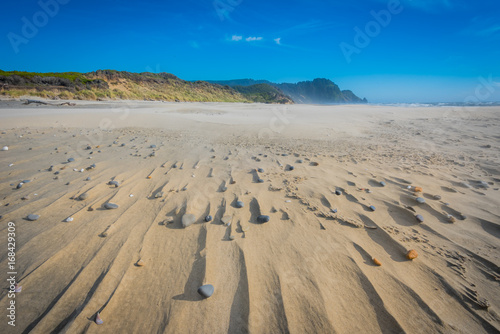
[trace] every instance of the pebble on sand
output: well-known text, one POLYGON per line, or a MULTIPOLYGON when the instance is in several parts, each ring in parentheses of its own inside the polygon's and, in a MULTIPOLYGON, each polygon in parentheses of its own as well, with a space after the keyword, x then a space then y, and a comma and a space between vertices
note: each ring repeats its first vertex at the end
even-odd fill
POLYGON ((8 151, 9 147, 8 149, 8 146, 4 146, 2 149, 2 151, 8 151))
POLYGON ((74 158, 70 158, 66 161, 70 162, 74 162, 76 160, 74 158))
POLYGON ((424 219, 422 215, 419 214, 414 217, 418 220, 417 221, 421 223, 424 222, 424 219))
POLYGON ((382 266, 382 264, 378 259, 374 258, 372 259, 374 263, 374 264, 378 266, 382 266))
POLYGON ((335 189, 335 193, 337 196, 341 196, 342 195, 342 191, 338 189, 336 191, 335 189))
POLYGON ((414 187, 414 192, 418 192, 416 193, 420 192, 423 192, 423 188, 421 187, 414 187))
POLYGON ((75 219, 73 217, 69 217, 65 219, 64 222, 71 222, 75 219))
POLYGON ((89 195, 86 193, 84 193, 78 196, 78 200, 82 201, 88 199, 89 195))
POLYGON ((104 204, 104 208, 109 210, 116 209, 120 206, 116 205, 118 204, 110 203, 109 202, 104 204))
POLYGON ((456 222, 456 218, 454 216, 450 215, 448 215, 447 218, 450 223, 454 223, 456 222))
POLYGON ((204 220, 206 221, 204 222, 208 222, 212 221, 213 217, 211 215, 207 215, 204 220))
POLYGON ((244 207, 244 203, 241 201, 236 201, 235 205, 237 209, 238 208, 242 208, 244 207))
POLYGON ((109 181, 108 184, 109 185, 114 185, 115 187, 119 187, 119 182, 114 180, 113 181, 109 181))
POLYGON ((182 218, 182 225, 185 229, 186 228, 193 224, 196 220, 196 216, 192 214, 184 214, 182 218))
POLYGON ((382 180, 379 184, 381 185, 379 186, 385 187, 386 185, 387 184, 383 181, 382 180))
POLYGON ((375 206, 371 205, 373 206, 371 206, 368 208, 372 211, 375 211, 376 210, 375 206))
POLYGON ((440 200, 443 198, 439 195, 435 195, 432 197, 436 200, 440 200))
POLYGON ((28 220, 31 221, 35 221, 39 219, 40 217, 39 215, 33 214, 29 214, 27 217, 28 220))
POLYGON ((270 221, 270 217, 266 215, 261 215, 257 217, 257 222, 263 224, 261 223, 266 223, 270 221))
POLYGON ((412 260, 418 257, 418 253, 414 250, 409 250, 407 254, 406 253, 406 257, 408 260, 412 260))
POLYGON ((145 266, 145 262, 141 259, 140 260, 136 262, 136 266, 141 267, 145 266))
POLYGON ((197 290, 200 295, 205 298, 208 298, 212 296, 214 292, 214 286, 210 284, 206 284, 208 285, 204 285, 198 288, 198 290, 197 290))
POLYGON ((425 203, 425 199, 421 197, 417 197, 416 200, 419 204, 423 204, 425 203))

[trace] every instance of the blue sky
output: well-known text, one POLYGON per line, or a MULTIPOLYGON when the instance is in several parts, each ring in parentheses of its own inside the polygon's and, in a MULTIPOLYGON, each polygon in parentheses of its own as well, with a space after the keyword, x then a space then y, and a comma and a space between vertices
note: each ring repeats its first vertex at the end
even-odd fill
POLYGON ((0 69, 45 72, 75 71, 86 72, 102 69, 114 69, 135 72, 170 72, 185 80, 254 78, 282 82, 293 82, 321 77, 332 79, 343 89, 349 89, 372 102, 423 102, 446 101, 461 102, 469 98, 484 101, 500 101, 500 0, 364 0, 360 1, 308 0, 265 1, 261 0, 188 0, 181 1, 131 0, 17 0, 3 3, 4 14, 0 27, 0 69))

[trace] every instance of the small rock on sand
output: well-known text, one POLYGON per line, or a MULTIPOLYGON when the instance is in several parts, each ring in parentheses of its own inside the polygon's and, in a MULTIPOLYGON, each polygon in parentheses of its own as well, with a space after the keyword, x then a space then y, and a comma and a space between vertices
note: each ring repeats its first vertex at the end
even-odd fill
POLYGON ((116 209, 120 206, 116 205, 118 204, 110 203, 109 202, 104 204, 104 208, 109 210, 116 209))
POLYGON ((185 229, 186 228, 196 222, 196 216, 192 214, 184 214, 182 218, 182 225, 185 229))
POLYGON ((70 162, 74 162, 76 160, 74 158, 70 158, 66 161, 70 162))
POLYGON ((2 151, 8 151, 9 147, 8 149, 8 146, 4 146, 2 149, 2 151))
POLYGON ((78 200, 82 201, 88 199, 89 197, 90 196, 86 193, 84 193, 78 196, 78 200))
POLYGON ((111 181, 107 183, 110 185, 114 185, 115 187, 119 187, 119 182, 117 181, 111 181))
POLYGON ((424 219, 422 215, 419 214, 414 217, 418 220, 417 221, 421 223, 424 222, 424 219))
POLYGON ((31 221, 35 221, 39 219, 40 217, 39 215, 33 214, 29 214, 27 217, 28 220, 31 221))
POLYGON ((381 185, 379 186, 385 187, 386 185, 387 184, 383 181, 382 180, 379 184, 381 185))
POLYGON ((425 199, 421 197, 417 197, 416 199, 417 203, 422 204, 426 203, 425 202, 425 199))
POLYGON ((208 298, 212 296, 214 292, 214 288, 213 285, 209 284, 208 285, 204 285, 198 288, 198 290, 197 290, 200 295, 205 298, 208 298))
POLYGON ((204 222, 209 222, 213 220, 211 219, 213 219, 211 215, 207 215, 204 220, 206 221, 204 222))
POLYGON ((242 208, 244 207, 244 203, 241 201, 237 201, 235 204, 236 208, 242 208))
POLYGON ((270 217, 266 215, 261 215, 257 217, 257 222, 263 224, 261 223, 266 223, 270 221, 270 217))
POLYGON ((376 210, 375 206, 371 205, 373 206, 371 206, 368 208, 372 211, 375 211, 376 210))

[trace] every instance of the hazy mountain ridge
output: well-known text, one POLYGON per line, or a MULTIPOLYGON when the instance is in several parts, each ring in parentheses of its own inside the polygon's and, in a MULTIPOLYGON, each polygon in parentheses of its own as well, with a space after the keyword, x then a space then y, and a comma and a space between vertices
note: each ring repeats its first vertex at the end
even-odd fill
POLYGON ((265 80, 242 79, 236 80, 219 81, 209 80, 208 82, 232 87, 239 86, 249 86, 257 84, 266 84, 274 86, 287 95, 296 103, 323 104, 346 103, 367 103, 366 99, 362 99, 357 96, 350 90, 341 90, 335 83, 328 79, 318 78, 311 81, 304 81, 296 83, 275 83, 265 80))

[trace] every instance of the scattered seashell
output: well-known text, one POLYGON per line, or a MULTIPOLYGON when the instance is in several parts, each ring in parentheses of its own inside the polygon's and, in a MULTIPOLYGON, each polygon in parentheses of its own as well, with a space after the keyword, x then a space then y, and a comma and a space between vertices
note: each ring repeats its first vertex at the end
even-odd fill
POLYGON ((414 190, 416 192, 423 192, 423 188, 421 187, 415 187, 414 190))
POLYGON ((418 257, 418 253, 414 250, 411 250, 407 252, 406 257, 408 260, 412 260, 418 257))
POLYGON ((374 258, 372 258, 373 261, 375 265, 380 266, 382 266, 382 264, 378 259, 374 258))
POLYGON ((141 267, 145 266, 145 262, 141 259, 140 260, 136 262, 136 266, 141 267))
POLYGON ((456 218, 453 216, 448 214, 447 217, 447 218, 450 223, 454 223, 456 222, 456 218))
POLYGON ((71 222, 75 219, 73 217, 69 217, 65 219, 64 222, 71 222))
POLYGON ((22 286, 20 286, 17 284, 15 284, 14 287, 14 292, 16 293, 20 293, 22 290, 22 286))
POLYGON ((103 321, 101 317, 100 318, 100 314, 101 313, 97 312, 95 320, 95 323, 98 325, 102 325, 103 323, 103 321))

